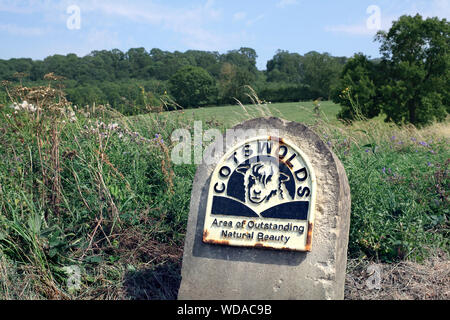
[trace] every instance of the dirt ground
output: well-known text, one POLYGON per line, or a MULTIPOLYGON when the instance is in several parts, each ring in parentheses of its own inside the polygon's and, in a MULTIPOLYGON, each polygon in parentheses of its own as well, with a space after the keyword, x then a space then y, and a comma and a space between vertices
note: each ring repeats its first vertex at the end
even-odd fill
MULTIPOLYGON (((355 259, 349 259, 345 287, 345 300, 448 300, 450 296, 450 261, 447 255, 441 253, 434 255, 426 261, 421 264, 409 261, 405 261, 390 264, 374 263, 367 260, 355 259)), ((128 299, 176 299, 180 281, 181 257, 175 261, 163 263, 158 268, 141 272, 134 273, 126 278, 125 285, 126 290, 121 298, 128 299)))
POLYGON ((406 261, 393 264, 377 264, 362 260, 349 260, 348 262, 346 282, 345 287, 345 300, 448 300, 450 297, 450 261, 447 255, 441 253, 437 253, 422 264, 406 261))

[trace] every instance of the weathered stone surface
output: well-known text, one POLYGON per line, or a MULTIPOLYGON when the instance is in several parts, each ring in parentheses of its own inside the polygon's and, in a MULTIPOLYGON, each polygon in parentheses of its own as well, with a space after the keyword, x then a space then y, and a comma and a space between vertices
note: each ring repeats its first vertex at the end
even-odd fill
POLYGON ((343 299, 349 226, 350 222, 350 192, 346 175, 342 164, 315 133, 302 124, 275 118, 260 118, 246 121, 233 129, 266 129, 269 135, 276 135, 290 140, 306 154, 315 172, 317 187, 312 243, 312 250, 308 252, 301 252, 227 246, 206 243, 202 241, 207 199, 211 174, 215 168, 215 164, 208 165, 204 163, 198 167, 193 185, 182 267, 182 279, 178 299, 236 299, 240 300, 257 299, 343 299))

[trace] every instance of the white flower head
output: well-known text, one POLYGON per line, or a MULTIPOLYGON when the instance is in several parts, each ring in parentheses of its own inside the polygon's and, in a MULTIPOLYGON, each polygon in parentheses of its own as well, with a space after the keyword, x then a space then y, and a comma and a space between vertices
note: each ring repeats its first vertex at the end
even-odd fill
POLYGON ((108 127, 109 130, 115 130, 120 126, 116 123, 111 123, 113 124, 109 124, 108 127))

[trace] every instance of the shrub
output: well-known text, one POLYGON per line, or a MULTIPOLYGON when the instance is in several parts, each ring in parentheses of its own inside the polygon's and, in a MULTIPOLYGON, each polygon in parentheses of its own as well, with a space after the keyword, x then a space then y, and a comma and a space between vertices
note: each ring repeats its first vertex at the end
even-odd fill
MULTIPOLYGON (((63 91, 53 88, 59 85, 50 84, 37 88, 10 88, 10 94, 17 102, 10 107, 0 109, 0 245, 0 264, 6 261, 22 274, 27 288, 33 288, 33 298, 70 298, 79 294, 96 298, 101 297, 105 288, 111 289, 111 281, 120 286, 121 282, 117 275, 123 265, 137 263, 145 259, 157 259, 158 263, 179 263, 180 256, 161 253, 156 257, 130 256, 129 252, 140 252, 140 246, 150 241, 153 247, 181 247, 187 218, 191 183, 195 170, 193 164, 172 168, 169 157, 171 131, 181 126, 177 117, 153 116, 137 122, 101 105, 85 108, 76 108, 65 100, 63 91), (63 268, 75 265, 81 268, 83 291, 71 292, 66 285, 67 275, 63 268), (139 241, 130 243, 130 235, 139 241)), ((7 283, 0 282, 0 296, 7 283)), ((11 272, 5 279, 15 277, 11 272)))
POLYGON ((338 85, 333 90, 332 98, 335 103, 341 104, 342 108, 338 115, 338 119, 351 120, 367 118, 372 118, 376 116, 381 112, 376 98, 377 94, 376 86, 374 82, 376 67, 374 63, 370 61, 362 54, 355 54, 353 58, 349 59, 344 68, 338 85))
POLYGON ((404 259, 423 260, 435 247, 449 251, 449 235, 448 231, 449 211, 449 156, 448 139, 437 136, 424 136, 414 128, 401 129, 373 121, 357 123, 345 130, 325 130, 324 137, 343 162, 350 183, 352 203, 349 252, 352 257, 364 255, 382 261, 392 261, 404 259))
POLYGON ((186 66, 177 71, 171 78, 169 82, 170 84, 170 91, 176 102, 184 107, 196 107, 205 105, 215 101, 217 94, 214 80, 207 71, 200 67, 186 66))

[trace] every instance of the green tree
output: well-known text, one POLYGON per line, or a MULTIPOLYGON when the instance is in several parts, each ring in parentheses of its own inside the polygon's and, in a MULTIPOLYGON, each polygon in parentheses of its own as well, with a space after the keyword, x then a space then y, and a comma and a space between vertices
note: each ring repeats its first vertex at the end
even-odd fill
POLYGON ((419 14, 415 16, 403 16, 393 23, 391 29, 387 32, 381 31, 377 33, 376 40, 381 43, 380 53, 383 55, 382 64, 385 68, 384 73, 385 82, 381 89, 382 95, 382 108, 387 116, 386 120, 398 123, 411 123, 415 125, 424 125, 435 120, 444 120, 449 110, 449 99, 450 83, 449 79, 450 61, 450 26, 446 19, 431 18, 423 19, 419 14))
POLYGON ((194 50, 189 50, 184 53, 184 55, 188 60, 190 65, 198 66, 208 71, 213 77, 217 78, 220 73, 220 65, 219 60, 220 54, 217 52, 213 52, 194 50))
POLYGON ((377 69, 377 65, 369 60, 364 54, 360 53, 350 58, 343 69, 339 83, 333 90, 332 100, 336 103, 341 104, 342 108, 337 117, 346 120, 352 120, 359 117, 372 118, 376 116, 380 113, 380 109, 377 97, 377 92, 376 83, 374 83, 375 73, 377 69))
POLYGON ((170 90, 171 95, 174 97, 177 103, 184 107, 196 107, 210 103, 214 101, 216 97, 216 92, 215 81, 207 71, 202 68, 193 66, 185 66, 178 70, 169 80, 170 90))
POLYGON ((321 54, 317 52, 313 51, 304 55, 301 60, 301 76, 305 84, 310 86, 311 89, 320 93, 323 98, 328 99, 331 93, 331 89, 335 86, 339 80, 339 76, 342 71, 343 67, 342 63, 345 59, 333 57, 328 53, 321 54))
POLYGON ((181 68, 189 64, 188 59, 185 58, 183 54, 177 51, 173 53, 154 48, 150 52, 150 56, 152 60, 152 64, 148 66, 147 72, 149 76, 155 78, 159 80, 168 80, 181 68))
POLYGON ((135 78, 145 78, 147 74, 146 74, 148 69, 152 63, 151 57, 150 56, 143 47, 138 48, 132 48, 127 51, 126 56, 128 58, 130 70, 130 75, 135 78))
POLYGON ((240 70, 244 72, 248 73, 248 76, 252 77, 253 81, 255 79, 258 71, 256 65, 256 61, 257 55, 255 50, 251 48, 242 47, 238 50, 232 50, 221 56, 222 63, 229 63, 235 66, 240 70))
POLYGON ((302 64, 302 56, 297 53, 289 53, 288 51, 278 50, 272 59, 267 62, 267 81, 272 82, 280 82, 293 84, 297 84, 303 81, 301 68, 302 64))

